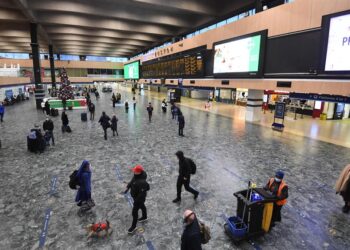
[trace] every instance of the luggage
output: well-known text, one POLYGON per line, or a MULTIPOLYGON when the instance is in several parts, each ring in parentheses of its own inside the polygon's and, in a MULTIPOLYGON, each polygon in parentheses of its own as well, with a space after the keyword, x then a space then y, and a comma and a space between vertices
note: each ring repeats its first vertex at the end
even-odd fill
POLYGON ((79 181, 77 177, 78 170, 74 170, 72 174, 71 174, 69 178, 70 178, 69 183, 69 187, 72 189, 77 189, 77 186, 81 186, 79 185, 79 181))
POLYGON ((85 122, 86 120, 87 122, 87 113, 83 112, 85 113, 81 113, 81 121, 85 122))
POLYGON ((59 115, 59 113, 57 109, 51 108, 51 116, 55 117, 59 115))
POLYGON ((69 125, 67 125, 66 128, 66 132, 71 133, 72 131, 69 125))

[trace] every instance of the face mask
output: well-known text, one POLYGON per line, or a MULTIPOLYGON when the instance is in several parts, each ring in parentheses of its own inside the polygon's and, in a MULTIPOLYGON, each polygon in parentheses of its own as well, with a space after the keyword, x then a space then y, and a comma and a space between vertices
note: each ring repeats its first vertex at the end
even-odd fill
POLYGON ((279 183, 280 181, 281 183, 281 179, 280 179, 276 177, 275 176, 275 181, 279 183))

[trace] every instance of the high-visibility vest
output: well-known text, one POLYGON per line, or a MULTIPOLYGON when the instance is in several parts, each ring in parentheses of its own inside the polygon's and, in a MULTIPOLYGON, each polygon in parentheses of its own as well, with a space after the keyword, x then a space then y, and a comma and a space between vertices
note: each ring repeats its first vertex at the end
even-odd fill
MULTIPOLYGON (((277 196, 280 196, 282 192, 282 189, 288 185, 282 180, 278 190, 277 192, 277 196)), ((276 201, 276 203, 278 206, 282 206, 286 204, 287 203, 287 199, 282 199, 284 200, 280 200, 276 201)), ((274 181, 274 178, 271 178, 269 182, 269 189, 271 190, 272 185, 274 181)))

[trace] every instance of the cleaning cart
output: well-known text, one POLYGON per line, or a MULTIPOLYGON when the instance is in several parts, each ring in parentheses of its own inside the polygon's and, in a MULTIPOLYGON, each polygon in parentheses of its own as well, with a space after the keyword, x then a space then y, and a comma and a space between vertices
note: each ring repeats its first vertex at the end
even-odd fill
POLYGON ((233 216, 226 219, 226 223, 224 225, 225 232, 230 236, 235 243, 237 243, 244 240, 248 240, 262 235, 266 233, 270 230, 270 227, 273 209, 273 203, 277 200, 275 196, 270 193, 262 188, 256 188, 249 183, 248 189, 244 190, 234 193, 234 195, 237 199, 237 212, 236 216, 233 216))

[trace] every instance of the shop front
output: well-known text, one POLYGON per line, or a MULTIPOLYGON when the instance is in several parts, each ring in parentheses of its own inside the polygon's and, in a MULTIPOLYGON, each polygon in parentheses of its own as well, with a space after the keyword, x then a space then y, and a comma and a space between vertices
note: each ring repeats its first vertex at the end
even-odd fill
POLYGON ((247 105, 248 89, 238 88, 236 90, 236 105, 242 106, 246 106, 247 105))
POLYGON ((343 96, 329 95, 310 94, 298 93, 290 93, 290 98, 292 103, 300 103, 305 110, 307 109, 309 115, 310 112, 313 118, 317 118, 331 120, 350 119, 350 97, 343 96))

